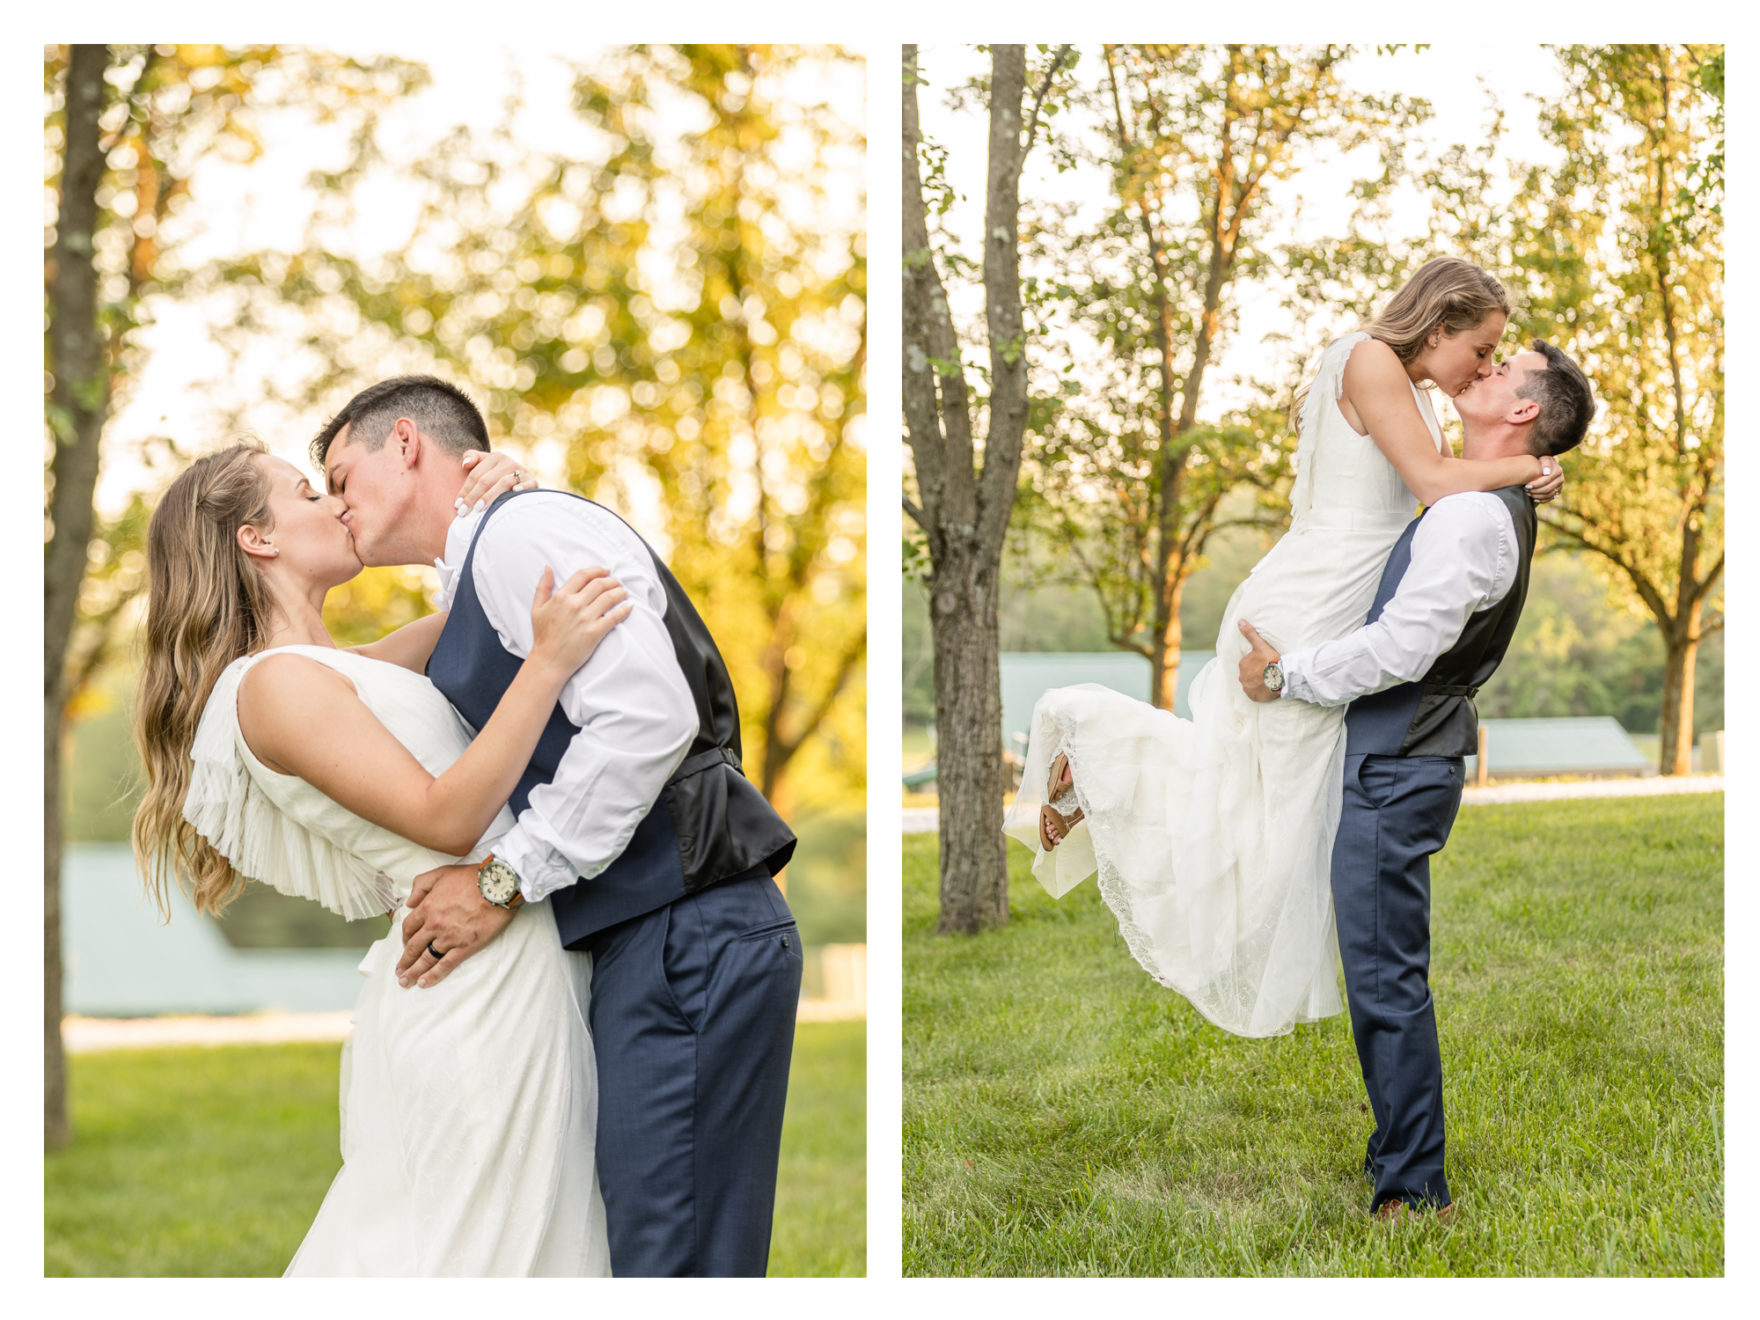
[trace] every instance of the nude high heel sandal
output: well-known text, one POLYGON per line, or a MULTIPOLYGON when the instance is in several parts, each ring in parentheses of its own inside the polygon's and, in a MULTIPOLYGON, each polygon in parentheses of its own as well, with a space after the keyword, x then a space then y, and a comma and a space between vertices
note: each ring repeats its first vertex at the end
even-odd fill
MULTIPOLYGON (((1041 808, 1039 824, 1039 840, 1043 851, 1051 851, 1066 837, 1071 829, 1084 818, 1084 813, 1079 807, 1067 815, 1057 810, 1052 804, 1061 796, 1062 781, 1068 766, 1067 754, 1059 753, 1051 763, 1046 795, 1047 801, 1041 808)), ((1069 791, 1073 792, 1073 782, 1069 791)))

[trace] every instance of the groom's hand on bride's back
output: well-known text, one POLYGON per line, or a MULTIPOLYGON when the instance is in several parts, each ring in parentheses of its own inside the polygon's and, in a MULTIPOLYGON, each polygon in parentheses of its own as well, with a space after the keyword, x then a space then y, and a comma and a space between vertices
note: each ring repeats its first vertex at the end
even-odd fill
POLYGON ((456 966, 498 936, 512 918, 513 910, 492 904, 484 898, 478 883, 478 867, 469 864, 444 866, 416 877, 406 906, 411 910, 401 929, 406 947, 395 971, 401 986, 427 988, 444 979, 456 966))
POLYGON ((1280 694, 1267 686, 1265 680, 1267 666, 1280 660, 1280 653, 1263 639, 1248 621, 1240 620, 1239 629, 1248 641, 1251 649, 1243 656, 1239 664, 1239 680, 1248 697, 1255 702, 1265 702, 1277 700, 1280 694))

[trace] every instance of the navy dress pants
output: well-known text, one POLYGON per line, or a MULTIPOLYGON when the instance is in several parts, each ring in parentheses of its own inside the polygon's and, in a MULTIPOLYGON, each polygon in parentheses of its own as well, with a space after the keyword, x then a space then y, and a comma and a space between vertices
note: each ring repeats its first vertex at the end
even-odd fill
POLYGON ((773 879, 762 868, 596 934, 588 945, 594 958, 590 1012, 599 1083, 597 1161, 614 1276, 763 1276, 767 1268, 781 1133, 803 961, 795 920, 773 879))
POLYGON ((1441 1067, 1433 1004, 1429 986, 1429 858, 1446 843, 1461 799, 1465 768, 1460 758, 1358 755, 1346 756, 1342 812, 1332 862, 1331 881, 1354 1040, 1376 1127, 1366 1147, 1365 1172, 1375 1182, 1371 1210, 1392 1198, 1441 1206, 1451 1202, 1444 1174, 1444 1126, 1441 1067))

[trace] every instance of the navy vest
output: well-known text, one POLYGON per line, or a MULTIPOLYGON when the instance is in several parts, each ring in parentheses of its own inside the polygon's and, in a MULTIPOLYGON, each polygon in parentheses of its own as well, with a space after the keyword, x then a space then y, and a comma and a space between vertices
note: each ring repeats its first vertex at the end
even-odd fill
MULTIPOLYGON (((666 597, 665 625, 697 710, 700 728, 685 757, 621 853, 601 874, 550 895, 563 944, 580 948, 591 935, 726 880, 763 868, 773 875, 782 869, 794 850, 795 836, 741 770, 739 717, 731 680, 711 635, 675 577, 647 547, 666 597)), ((474 729, 483 728, 523 661, 504 647, 478 600, 472 569, 476 544, 489 520, 522 494, 553 492, 505 493, 485 512, 459 570, 450 615, 428 663, 427 676, 474 729)), ((550 781, 577 729, 558 706, 551 714, 534 753, 508 803, 516 816, 526 808, 533 788, 550 781)))
MULTIPOLYGON (((1435 661, 1423 678, 1354 700, 1346 712, 1347 754, 1462 757, 1477 754, 1478 719, 1472 698, 1501 662, 1516 628, 1525 599, 1537 525, 1535 506, 1522 486, 1491 492, 1511 510, 1519 549, 1516 580, 1502 601, 1470 616, 1458 640, 1435 661)), ((1376 622, 1393 596, 1410 564, 1412 540, 1420 520, 1414 520, 1403 532, 1391 553, 1366 622, 1376 622)))

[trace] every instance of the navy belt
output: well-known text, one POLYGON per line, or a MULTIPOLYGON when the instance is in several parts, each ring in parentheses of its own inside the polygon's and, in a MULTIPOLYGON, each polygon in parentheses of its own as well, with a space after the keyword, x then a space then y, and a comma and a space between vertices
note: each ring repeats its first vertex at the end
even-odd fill
POLYGON ((700 773, 716 765, 727 764, 732 766, 743 774, 743 767, 740 758, 731 749, 724 746, 717 746, 688 757, 683 761, 667 782, 673 783, 700 773))

